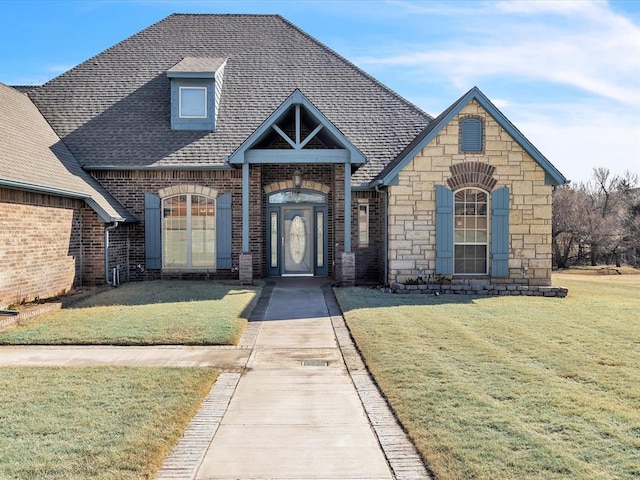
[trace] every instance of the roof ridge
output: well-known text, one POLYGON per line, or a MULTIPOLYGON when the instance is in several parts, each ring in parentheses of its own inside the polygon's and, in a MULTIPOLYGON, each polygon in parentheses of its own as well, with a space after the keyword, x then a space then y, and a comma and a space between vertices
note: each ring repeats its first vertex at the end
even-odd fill
POLYGON ((175 12, 164 18, 167 19, 174 16, 202 16, 233 17, 280 17, 280 14, 248 13, 183 13, 175 12))
POLYGON ((305 37, 314 42, 326 51, 346 64, 346 65, 367 78, 375 84, 380 87, 405 104, 416 112, 427 117, 430 122, 435 118, 387 86, 367 72, 350 61, 302 29, 291 22, 278 13, 276 16, 291 28, 295 30, 305 37))

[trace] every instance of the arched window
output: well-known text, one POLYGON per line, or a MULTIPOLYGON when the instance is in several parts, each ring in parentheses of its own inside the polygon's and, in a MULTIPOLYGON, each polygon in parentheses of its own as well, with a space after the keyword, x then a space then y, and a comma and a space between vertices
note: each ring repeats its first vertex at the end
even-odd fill
POLYGON ((483 149, 483 127, 482 120, 478 118, 473 117, 462 120, 460 127, 460 150, 463 152, 481 152, 483 149))
POLYGON ((454 274, 487 274, 488 236, 488 193, 476 188, 465 188, 455 192, 454 199, 454 274))
POLYGON ((178 267, 188 268, 203 267, 216 267, 216 200, 210 197, 192 194, 180 194, 167 197, 162 200, 162 227, 163 267, 167 268, 178 267))

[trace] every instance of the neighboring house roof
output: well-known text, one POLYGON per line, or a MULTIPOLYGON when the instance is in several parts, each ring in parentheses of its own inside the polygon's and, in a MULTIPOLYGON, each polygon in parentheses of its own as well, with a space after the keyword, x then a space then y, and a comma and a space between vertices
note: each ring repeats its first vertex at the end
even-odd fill
POLYGON ((477 87, 473 87, 436 118, 390 163, 382 170, 375 181, 384 185, 392 184, 400 171, 450 122, 452 118, 459 114, 463 107, 475 99, 495 120, 522 148, 530 156, 542 167, 546 175, 546 184, 559 185, 567 183, 566 179, 537 149, 477 87))
POLYGON ((432 121, 431 117, 325 46, 278 15, 212 15, 174 14, 114 46, 29 93, 34 102, 83 167, 90 169, 183 168, 229 168, 228 158, 297 88, 368 160, 352 177, 354 185, 367 184, 413 140, 432 121), (203 62, 203 57, 211 58, 208 69, 227 58, 217 121, 215 131, 172 131, 170 120, 170 81, 166 71, 173 69, 191 68, 203 62))
POLYGON ((77 161, 45 120, 27 95, 0 83, 0 186, 16 189, 81 199, 85 200, 105 222, 120 221, 135 221, 134 217, 88 174, 81 169, 77 161))
POLYGON ((10 87, 22 93, 27 93, 32 90, 39 87, 37 86, 39 85, 11 85, 10 87))

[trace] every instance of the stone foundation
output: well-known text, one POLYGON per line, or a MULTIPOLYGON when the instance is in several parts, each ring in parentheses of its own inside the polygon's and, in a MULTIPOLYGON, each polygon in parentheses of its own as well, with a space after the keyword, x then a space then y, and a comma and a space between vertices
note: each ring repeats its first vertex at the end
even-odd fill
POLYGON ((510 284, 491 284, 469 283, 433 284, 418 284, 411 285, 395 283, 391 287, 391 292, 401 294, 430 294, 434 295, 445 294, 472 295, 497 296, 535 296, 565 298, 568 293, 568 289, 563 287, 541 286, 533 286, 510 284))
POLYGON ((241 285, 253 285, 253 255, 248 253, 244 253, 239 255, 239 280, 241 285))
POLYGON ((355 252, 342 252, 342 261, 341 280, 342 286, 355 286, 355 274, 356 270, 355 265, 355 252))

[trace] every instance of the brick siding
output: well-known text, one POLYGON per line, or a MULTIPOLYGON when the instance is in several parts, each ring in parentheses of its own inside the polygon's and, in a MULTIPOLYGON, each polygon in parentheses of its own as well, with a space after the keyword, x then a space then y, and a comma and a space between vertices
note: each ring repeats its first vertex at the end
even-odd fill
POLYGON ((5 307, 10 304, 33 301, 37 297, 44 299, 65 292, 82 283, 82 245, 83 201, 15 190, 0 189, 0 306, 5 307))

